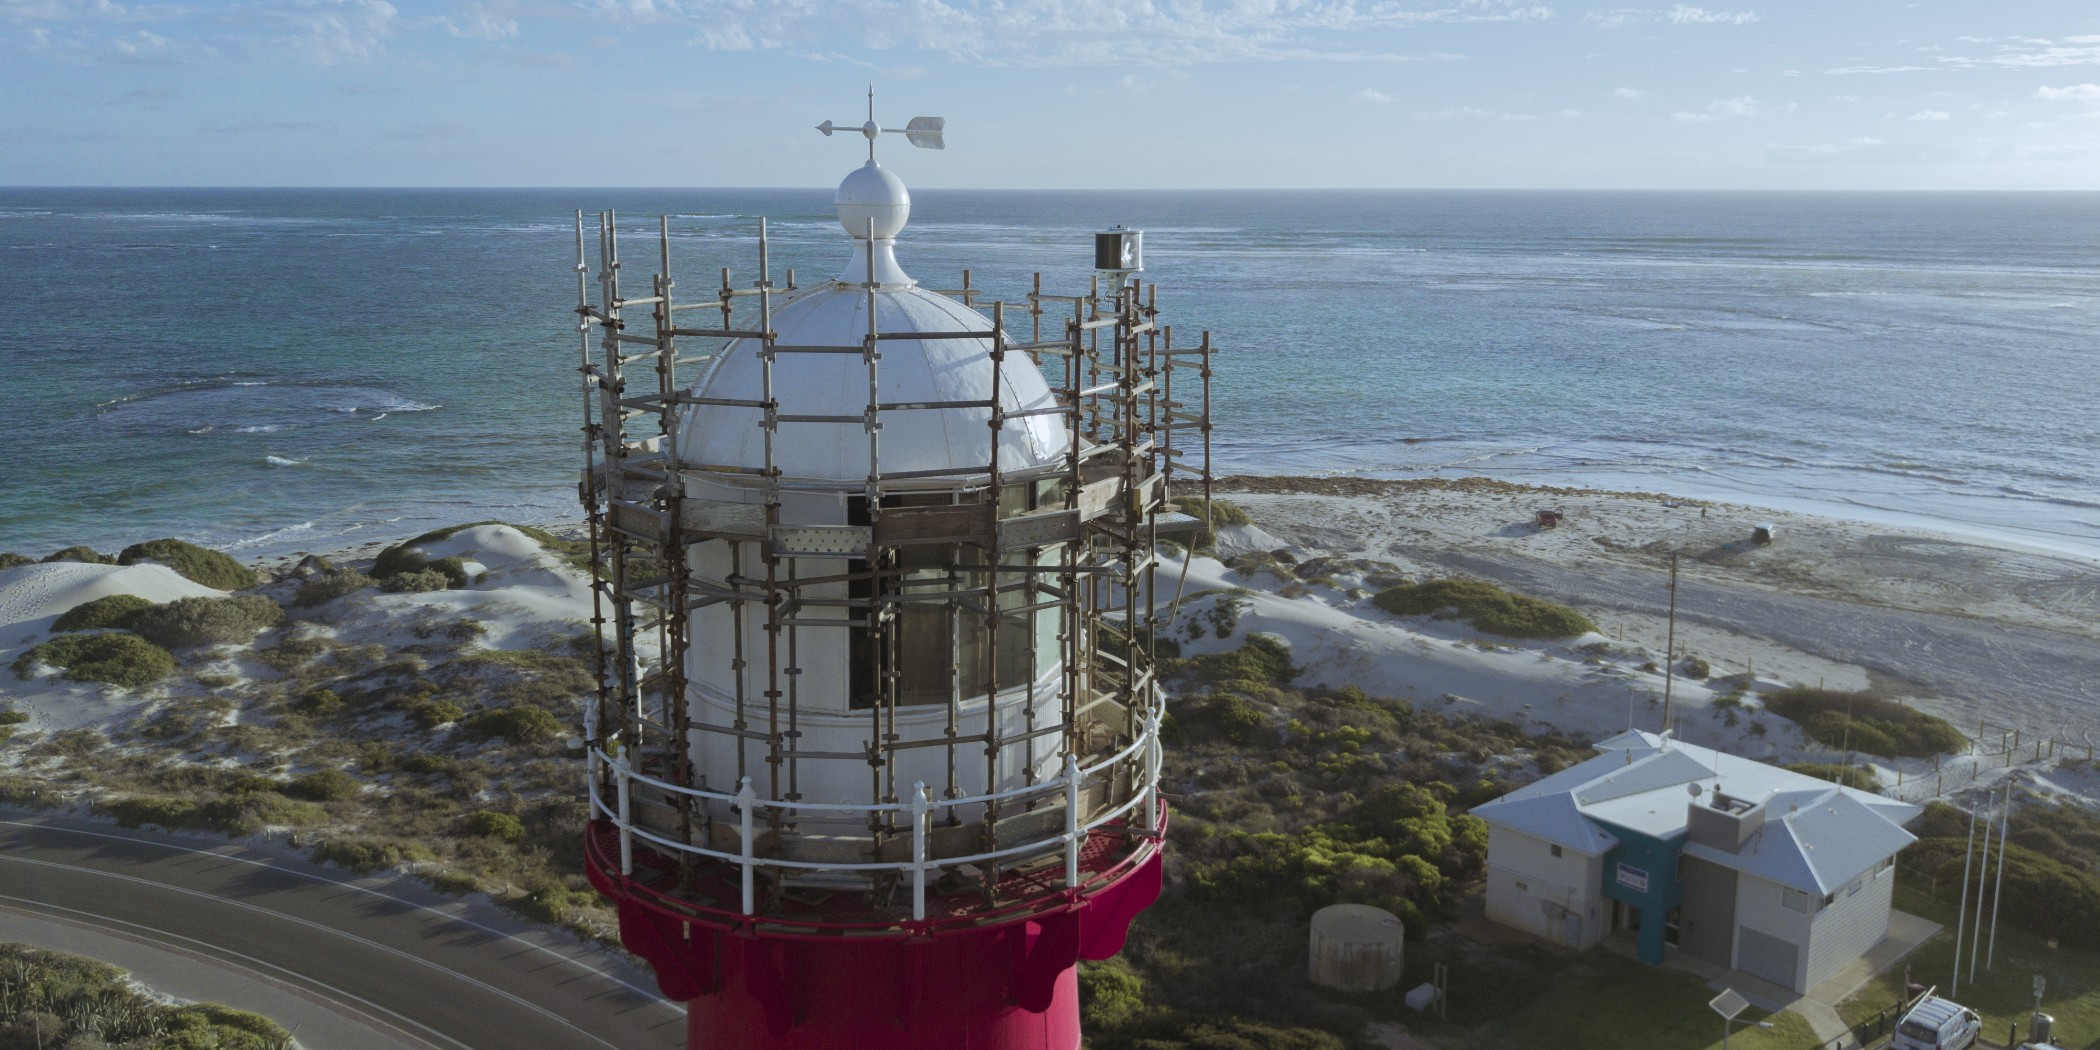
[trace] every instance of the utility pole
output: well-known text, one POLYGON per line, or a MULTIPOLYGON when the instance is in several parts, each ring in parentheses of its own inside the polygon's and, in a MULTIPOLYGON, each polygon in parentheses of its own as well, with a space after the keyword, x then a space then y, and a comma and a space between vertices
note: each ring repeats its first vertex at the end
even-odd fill
POLYGON ((1662 729, 1667 734, 1673 723, 1673 693, 1675 653, 1674 636, 1677 595, 1679 554, 1672 551, 1670 562, 1669 605, 1665 660, 1665 688, 1663 722, 1662 729))
POLYGON ((1997 883, 1993 898, 1990 941, 1986 954, 1985 968, 1988 972, 1992 967, 1995 950, 1995 936, 1998 924, 1999 905, 2002 901, 2003 876, 2009 820, 2010 801, 2013 785, 2008 782, 2001 815, 2001 823, 1997 883))
POLYGON ((1960 960, 1963 936, 1966 926, 1969 880, 1973 856, 1976 811, 1972 808, 1968 836, 1965 845, 1964 875, 1959 899, 1960 903, 1956 927, 1957 936, 1952 977, 1950 983, 1950 997, 1959 994, 1960 960))
MULTIPOLYGON (((1986 815, 1983 819, 1983 843, 1978 872, 1975 925, 1970 945, 1969 974, 1972 984, 1976 979, 1977 961, 1983 938, 1984 898, 1990 874, 1991 822, 1986 815)), ((1987 792, 1978 808, 1988 809, 1989 797, 1987 792)))

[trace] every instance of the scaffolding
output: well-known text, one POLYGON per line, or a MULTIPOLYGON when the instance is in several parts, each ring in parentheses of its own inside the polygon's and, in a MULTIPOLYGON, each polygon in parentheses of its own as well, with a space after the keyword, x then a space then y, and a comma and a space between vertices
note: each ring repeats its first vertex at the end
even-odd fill
POLYGON ((756 282, 738 287, 724 267, 712 294, 675 302, 669 218, 656 223, 657 269, 644 296, 622 292, 618 217, 599 214, 595 273, 586 254, 585 216, 576 215, 576 280, 585 463, 579 493, 589 521, 598 689, 586 719, 593 843, 626 879, 655 888, 684 914, 731 920, 886 927, 1013 906, 1060 857, 1068 890, 1158 837, 1161 698, 1152 656, 1162 521, 1198 528, 1168 502, 1171 491, 1201 490, 1209 508, 1211 338, 1177 346, 1157 307, 1156 288, 1122 273, 1097 274, 1082 294, 1047 294, 1039 273, 1020 304, 983 303, 968 270, 948 296, 988 319, 988 329, 882 332, 873 250, 863 284, 774 285, 765 220, 759 221, 756 282), (885 402, 880 375, 886 342, 974 340, 988 349, 992 383, 980 399, 885 402), (884 421, 907 413, 960 411, 984 417, 983 459, 936 469, 896 469, 884 447, 884 421), (807 747, 804 661, 819 648, 850 653, 851 714, 866 721, 859 750, 807 747), (779 385, 809 355, 859 355, 868 395, 857 414, 785 413, 779 385), (842 345, 791 345, 774 330, 775 313, 801 295, 853 287, 866 293, 867 331, 842 345), (850 483, 797 477, 781 469, 778 446, 796 427, 859 426, 866 436, 866 477, 850 483), (728 719, 695 718, 689 669, 697 613, 727 610, 733 675, 728 719), (681 458, 680 427, 711 410, 751 414, 763 438, 761 463, 708 463, 681 458), (757 354, 758 397, 706 397, 692 384, 698 367, 735 347, 757 354), (1067 441, 1051 462, 1014 464, 1001 455, 1007 429, 1037 415, 1057 421, 1067 441), (843 803, 805 797, 815 764, 864 768, 867 797, 843 803), (1045 407, 1017 410, 1001 398, 1006 370, 1022 362, 1041 371, 1054 396, 1045 407), (810 494, 842 496, 850 509, 845 523, 801 521, 783 509, 810 494), (901 784, 898 769, 921 748, 939 749, 945 774, 901 784), (900 710, 940 706, 947 715, 933 736, 898 731, 900 710), (944 681, 929 681, 924 655, 945 638, 944 681), (836 894, 851 902, 813 917, 808 902, 836 894))

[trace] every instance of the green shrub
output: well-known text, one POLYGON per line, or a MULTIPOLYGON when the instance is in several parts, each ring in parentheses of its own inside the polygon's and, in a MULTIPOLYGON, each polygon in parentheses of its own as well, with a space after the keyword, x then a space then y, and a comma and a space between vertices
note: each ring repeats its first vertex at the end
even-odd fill
POLYGON ((345 701, 332 690, 324 688, 311 691, 301 696, 290 705, 294 710, 314 718, 327 718, 341 713, 347 706, 345 701))
POLYGON ((1954 726, 1944 720, 1867 693, 1802 687, 1777 691, 1763 697, 1764 706, 1773 713, 1796 722, 1810 738, 1829 747, 1892 757, 1922 757, 1959 751, 1968 741, 1954 726))
POLYGON ((217 644, 246 644, 262 631, 282 625, 285 621, 284 611, 273 600, 260 595, 244 595, 221 598, 185 598, 150 608, 139 615, 134 628, 139 635, 168 648, 217 644))
POLYGON ((1204 680, 1222 686, 1239 683, 1281 687, 1287 684, 1301 670, 1290 663, 1290 647, 1275 635, 1256 633, 1249 636, 1239 648, 1225 653, 1205 654, 1188 660, 1189 670, 1204 680))
POLYGON ((294 779, 289 786, 288 792, 293 796, 319 802, 341 801, 356 797, 361 793, 362 785, 358 779, 341 770, 330 768, 309 773, 294 779))
POLYGON ((312 857, 317 862, 334 864, 362 874, 395 867, 406 863, 432 860, 432 853, 418 843, 368 837, 347 837, 325 841, 313 849, 312 857))
POLYGON ((102 682, 128 688, 139 688, 152 683, 176 670, 176 661, 167 650, 137 635, 128 633, 61 635, 25 651, 11 665, 17 678, 29 678, 38 664, 62 667, 68 680, 102 682))
POLYGON ((129 629, 134 625, 140 614, 155 604, 147 599, 129 594, 113 594, 84 603, 70 609, 55 620, 51 628, 54 633, 99 629, 129 629))
POLYGON ((95 808, 108 814, 121 826, 129 828, 150 824, 172 829, 192 826, 198 822, 198 804, 192 800, 161 797, 131 797, 101 803, 95 808))
POLYGON ((1500 587, 1480 581, 1441 579, 1417 584, 1402 584, 1377 593, 1372 600, 1379 608, 1395 615, 1463 619, 1482 632, 1520 638, 1561 638, 1594 632, 1597 628, 1587 617, 1569 608, 1505 591, 1500 587))
POLYGON ((0 552, 0 570, 9 569, 23 565, 36 563, 34 559, 17 552, 0 552))
POLYGON ((366 588, 377 586, 378 581, 367 575, 353 571, 345 571, 315 577, 304 581, 292 597, 292 606, 308 608, 324 604, 366 588))
POLYGON ((100 553, 85 545, 75 545, 55 552, 42 560, 47 563, 65 561, 109 565, 118 564, 117 559, 100 553))
POLYGON ((529 882, 523 892, 503 898, 499 903, 534 921, 556 924, 566 921, 572 909, 591 902, 596 897, 592 891, 571 889, 558 879, 548 876, 541 876, 529 882))
POLYGON ((500 737, 514 744, 528 744, 540 742, 556 736, 561 730, 561 723, 552 713, 543 708, 527 705, 491 709, 475 716, 464 724, 463 728, 469 736, 480 739, 500 737))
POLYGON ((198 816, 203 823, 228 834, 244 835, 257 833, 267 827, 304 827, 322 824, 328 820, 328 812, 312 802, 295 800, 274 790, 245 790, 225 794, 198 807, 198 816))
MULTIPOLYGON (((2006 919, 2016 926, 2058 937, 2068 944, 2090 949, 2100 949, 2100 875, 2050 858, 2014 842, 2004 853, 2004 891, 2002 899, 2006 919)), ((1905 862, 1937 875, 1937 893, 1952 904, 1962 888, 1966 840, 1951 837, 1922 839, 1905 853, 1905 862)))
POLYGON ((523 840, 526 830, 522 821, 514 815, 492 811, 476 811, 465 820, 465 829, 469 835, 493 838, 512 844, 523 840))
POLYGON ((464 580, 456 584, 446 575, 434 568, 397 573, 380 579, 380 588, 387 593, 424 593, 445 590, 454 586, 464 586, 464 580))
POLYGON ((1679 664, 1680 671, 1688 679, 1704 681, 1711 675, 1711 666, 1707 660, 1697 657, 1685 657, 1679 664))
POLYGON ((1864 767, 1806 762, 1785 765, 1787 770, 1849 787, 1867 791, 1878 791, 1881 786, 1878 776, 1871 770, 1864 767))
POLYGON ((471 526, 459 526, 449 530, 440 530, 385 548, 375 560, 370 575, 383 581, 399 575, 410 575, 426 571, 441 573, 452 587, 465 587, 469 582, 464 560, 457 557, 434 559, 414 548, 449 537, 455 532, 471 526))
POLYGON ((116 560, 126 565, 148 562, 160 563, 196 583, 219 590, 239 590, 261 582, 255 573, 228 555, 177 539, 167 538, 132 545, 123 550, 116 560))
POLYGON ((1237 505, 1221 499, 1206 500, 1193 495, 1175 497, 1174 501, 1180 512, 1203 521, 1208 508, 1209 526, 1191 534, 1189 540, 1194 549, 1202 551, 1215 545, 1217 528, 1226 526, 1252 524, 1252 519, 1244 509, 1237 505))
POLYGON ((466 713, 458 704, 447 701, 425 701, 411 705, 408 711, 409 718, 419 726, 425 729, 432 729, 438 726, 459 721, 466 713))

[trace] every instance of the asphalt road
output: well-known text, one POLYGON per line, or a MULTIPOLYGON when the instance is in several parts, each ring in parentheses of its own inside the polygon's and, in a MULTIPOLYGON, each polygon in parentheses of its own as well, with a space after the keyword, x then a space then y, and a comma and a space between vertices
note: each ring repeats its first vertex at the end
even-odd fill
POLYGON ((297 990, 353 1023, 362 1021, 379 1041, 453 1050, 657 1050, 684 1047, 684 1010, 659 998, 647 973, 616 954, 532 927, 484 903, 442 897, 408 880, 362 880, 261 850, 136 832, 35 814, 0 819, 0 906, 113 932, 181 951, 297 990))
MULTIPOLYGON (((1739 587, 1719 587, 1681 578, 1677 606, 1680 619, 1766 637, 1812 655, 1864 667, 1897 680, 1912 682, 1957 701, 1975 717, 2021 722, 2034 728, 2091 727, 2100 721, 2100 645, 2087 637, 1946 615, 1901 610, 1739 587)), ((1668 613, 1667 573, 1601 566, 1568 568, 1526 559, 1492 559, 1457 552, 1417 555, 1507 585, 1518 591, 1584 607, 1614 608, 1661 617, 1668 613)))

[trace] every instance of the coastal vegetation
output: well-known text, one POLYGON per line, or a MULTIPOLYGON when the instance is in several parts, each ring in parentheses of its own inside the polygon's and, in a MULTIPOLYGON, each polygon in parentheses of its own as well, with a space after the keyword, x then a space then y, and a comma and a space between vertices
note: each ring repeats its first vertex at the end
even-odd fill
POLYGON ((60 615, 52 625, 51 630, 56 633, 103 629, 128 629, 134 626, 141 613, 152 607, 154 603, 144 598, 129 594, 113 594, 84 603, 60 615))
POLYGON ((98 961, 21 944, 0 944, 0 1050, 287 1050, 296 1045, 289 1033, 265 1016, 213 1004, 170 1004, 159 1000, 131 981, 123 970, 98 961))
POLYGON ((1563 638, 1594 632, 1597 626, 1574 609, 1510 592, 1485 581, 1440 579, 1413 584, 1400 584, 1378 592, 1372 600, 1380 609, 1398 616, 1428 616, 1439 619, 1461 619, 1483 632, 1517 638, 1563 638))
POLYGON ((1252 520, 1246 511, 1237 505, 1222 499, 1205 500, 1201 497, 1190 495, 1175 495, 1174 500, 1180 512, 1209 522, 1204 528, 1190 536, 1189 541, 1195 550, 1205 550, 1215 545, 1218 529, 1227 526, 1251 524, 1252 520))
POLYGON ((147 608, 139 612, 131 626, 135 633, 149 641, 168 649, 194 646, 249 643, 259 632, 283 625, 286 618, 283 610, 274 600, 262 595, 238 595, 221 598, 184 598, 147 608))
POLYGON ((1799 686, 1762 695, 1764 707, 1772 713, 1796 722, 1810 738, 1828 747, 1890 757, 1924 757, 1958 751, 1967 746, 1967 739, 1954 726, 1942 719, 1867 692, 1854 692, 1799 686))
POLYGON ((1512 723, 1455 718, 1353 688, 1305 690, 1289 686, 1295 669, 1287 645, 1257 632, 1234 650, 1164 663, 1173 685, 1163 786, 1174 808, 1169 828, 1168 893, 1134 927, 1120 959, 1082 968, 1081 984, 1090 1044, 1109 1050, 1277 1046, 1324 1050, 1360 1046, 1367 1022, 1389 1014, 1390 1005, 1320 992, 1303 982, 1305 923, 1317 908, 1339 902, 1370 903, 1402 915, 1413 953, 1443 951, 1435 943, 1484 864, 1487 828, 1464 809, 1588 754, 1579 742, 1556 736, 1534 736, 1512 723))
POLYGON ((18 679, 31 678, 40 665, 61 668, 68 679, 85 682, 98 682, 134 689, 149 685, 176 671, 177 663, 168 650, 135 634, 117 632, 86 634, 62 634, 26 650, 12 662, 12 671, 18 679))
POLYGON ((125 565, 156 563, 163 565, 195 583, 218 590, 233 591, 253 586, 262 581, 255 572, 225 553, 173 538, 166 538, 130 545, 117 556, 116 563, 125 565))

